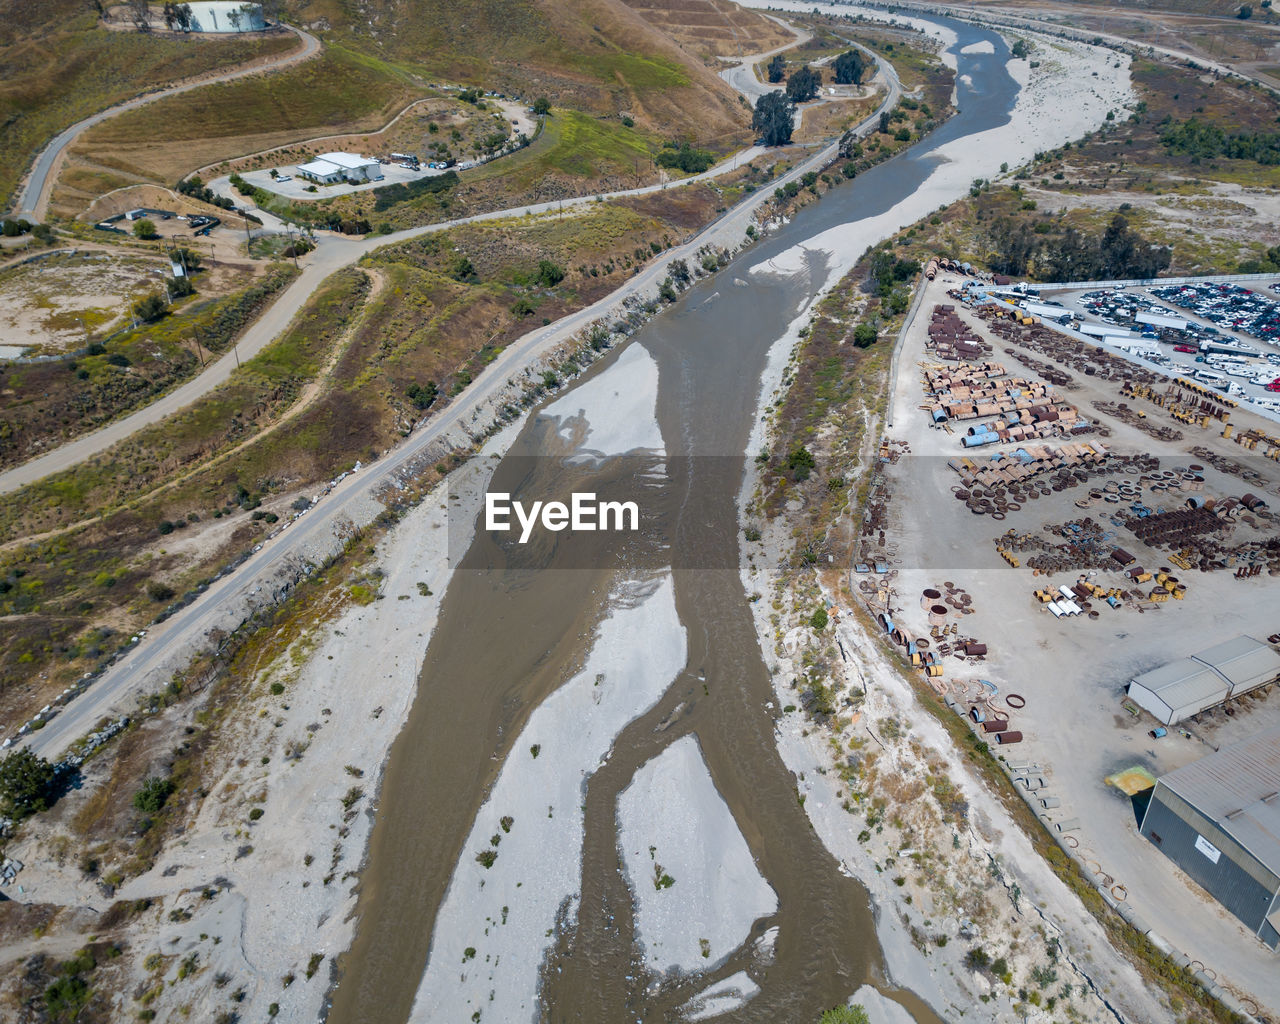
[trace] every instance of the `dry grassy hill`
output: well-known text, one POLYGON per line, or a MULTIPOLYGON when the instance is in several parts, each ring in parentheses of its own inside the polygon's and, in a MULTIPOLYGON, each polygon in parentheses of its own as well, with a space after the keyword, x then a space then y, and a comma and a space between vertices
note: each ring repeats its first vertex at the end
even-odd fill
POLYGON ((83 0, 0 0, 0 210, 8 207, 18 180, 31 158, 58 132, 81 118, 161 84, 298 47, 293 34, 253 39, 145 37, 136 33, 108 32, 98 27, 97 13, 83 0))
POLYGON ((723 57, 738 57, 767 51, 790 43, 794 36, 776 22, 758 12, 741 7, 729 0, 626 0, 627 4, 654 26, 661 29, 688 51, 708 59, 723 57))
POLYGON ((440 78, 526 94, 546 93, 554 103, 601 116, 629 112, 642 126, 664 134, 688 136, 710 144, 739 134, 748 122, 748 113, 731 91, 701 60, 621 0, 392 0, 368 0, 358 8, 338 0, 305 0, 292 9, 297 23, 325 29, 349 45, 391 63, 420 70, 440 78))

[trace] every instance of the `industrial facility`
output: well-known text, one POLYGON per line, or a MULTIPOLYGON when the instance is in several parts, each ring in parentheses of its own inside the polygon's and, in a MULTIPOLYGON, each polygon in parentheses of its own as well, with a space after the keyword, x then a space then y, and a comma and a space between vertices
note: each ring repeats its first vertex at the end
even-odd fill
POLYGON ((310 162, 298 166, 299 175, 320 184, 335 184, 349 181, 358 182, 378 181, 383 177, 378 160, 349 153, 333 152, 320 155, 310 162))
POLYGON ((1242 635, 1191 656, 1168 663, 1132 679, 1126 689, 1129 697, 1165 725, 1174 724, 1276 680, 1280 675, 1280 654, 1268 644, 1242 635))
POLYGON ((1210 755, 1159 778, 1142 820, 1141 833, 1249 928, 1270 949, 1280 948, 1280 726, 1210 755))

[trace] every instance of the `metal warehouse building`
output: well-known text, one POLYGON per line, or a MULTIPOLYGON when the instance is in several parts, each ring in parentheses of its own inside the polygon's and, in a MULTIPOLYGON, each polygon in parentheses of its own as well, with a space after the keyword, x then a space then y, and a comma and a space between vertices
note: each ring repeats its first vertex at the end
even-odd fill
POLYGON ((349 180, 358 182, 379 180, 383 177, 378 160, 344 152, 332 152, 321 155, 311 162, 298 165, 299 174, 316 182, 328 184, 345 182, 349 180))
POLYGON ((1159 778, 1141 825, 1141 833, 1255 933, 1271 950, 1280 947, 1280 727, 1275 727, 1159 778))
POLYGON ((1170 725, 1273 681, 1280 675, 1280 653, 1269 645, 1250 637, 1242 635, 1196 654, 1168 663, 1132 679, 1126 687, 1127 695, 1164 724, 1170 725))

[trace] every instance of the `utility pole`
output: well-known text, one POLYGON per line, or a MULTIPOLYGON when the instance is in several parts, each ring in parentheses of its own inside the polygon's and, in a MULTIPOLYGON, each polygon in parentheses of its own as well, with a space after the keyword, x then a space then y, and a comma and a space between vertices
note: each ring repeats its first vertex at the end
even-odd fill
POLYGON ((238 355, 238 342, 233 345, 233 351, 236 361, 237 369, 240 369, 241 365, 238 355))

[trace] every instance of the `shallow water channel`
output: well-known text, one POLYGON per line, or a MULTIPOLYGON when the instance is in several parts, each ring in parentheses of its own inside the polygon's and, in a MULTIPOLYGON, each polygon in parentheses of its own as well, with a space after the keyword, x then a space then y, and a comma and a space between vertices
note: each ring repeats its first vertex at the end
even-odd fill
MULTIPOLYGON (((475 868, 472 830, 510 757, 529 773, 555 763, 553 750, 533 762, 521 734, 536 709, 588 663, 597 631, 616 600, 620 580, 670 580, 687 650, 684 666, 647 707, 621 727, 605 757, 583 774, 575 844, 582 857, 575 898, 563 901, 542 949, 524 951, 540 972, 536 1003, 521 1002, 527 1020, 612 1022, 665 1020, 710 983, 747 970, 760 992, 717 1020, 810 1021, 869 981, 925 1024, 941 1020, 916 995, 887 987, 868 894, 858 881, 845 875, 810 826, 774 740, 774 692, 739 577, 736 505, 768 351, 833 272, 819 254, 779 261, 786 273, 767 273, 768 261, 822 232, 887 211, 921 186, 938 167, 937 146, 1005 123, 1019 88, 1004 68, 1008 50, 999 36, 970 25, 936 18, 957 34, 958 113, 919 146, 837 188, 713 277, 700 282, 627 344, 642 347, 657 369, 656 415, 664 452, 611 459, 574 459, 562 420, 532 416, 489 486, 522 497, 564 497, 566 490, 594 490, 613 498, 634 497, 646 513, 640 534, 540 535, 522 549, 478 532, 445 594, 410 717, 391 751, 361 886, 357 940, 343 960, 330 1021, 377 1024, 454 1019, 458 1004, 427 989, 472 973, 501 970, 482 955, 474 965, 452 961, 445 972, 428 972, 428 959, 447 947, 435 930, 456 872, 479 877, 476 899, 501 876, 475 868), (680 973, 655 982, 634 940, 635 910, 619 850, 617 801, 637 770, 679 738, 691 734, 762 875, 777 896, 777 911, 755 922, 745 943, 698 974, 680 973), (960 48, 991 40, 995 54, 961 54, 960 48), (772 952, 760 952, 767 932, 772 952)), ((491 1013, 482 1005, 455 1018, 497 1021, 505 993, 494 991, 491 1013)), ((620 357, 616 351, 585 375, 575 389, 611 372, 620 357)), ((520 807, 511 833, 550 809, 520 807)), ((532 864, 522 884, 542 885, 532 864)))

